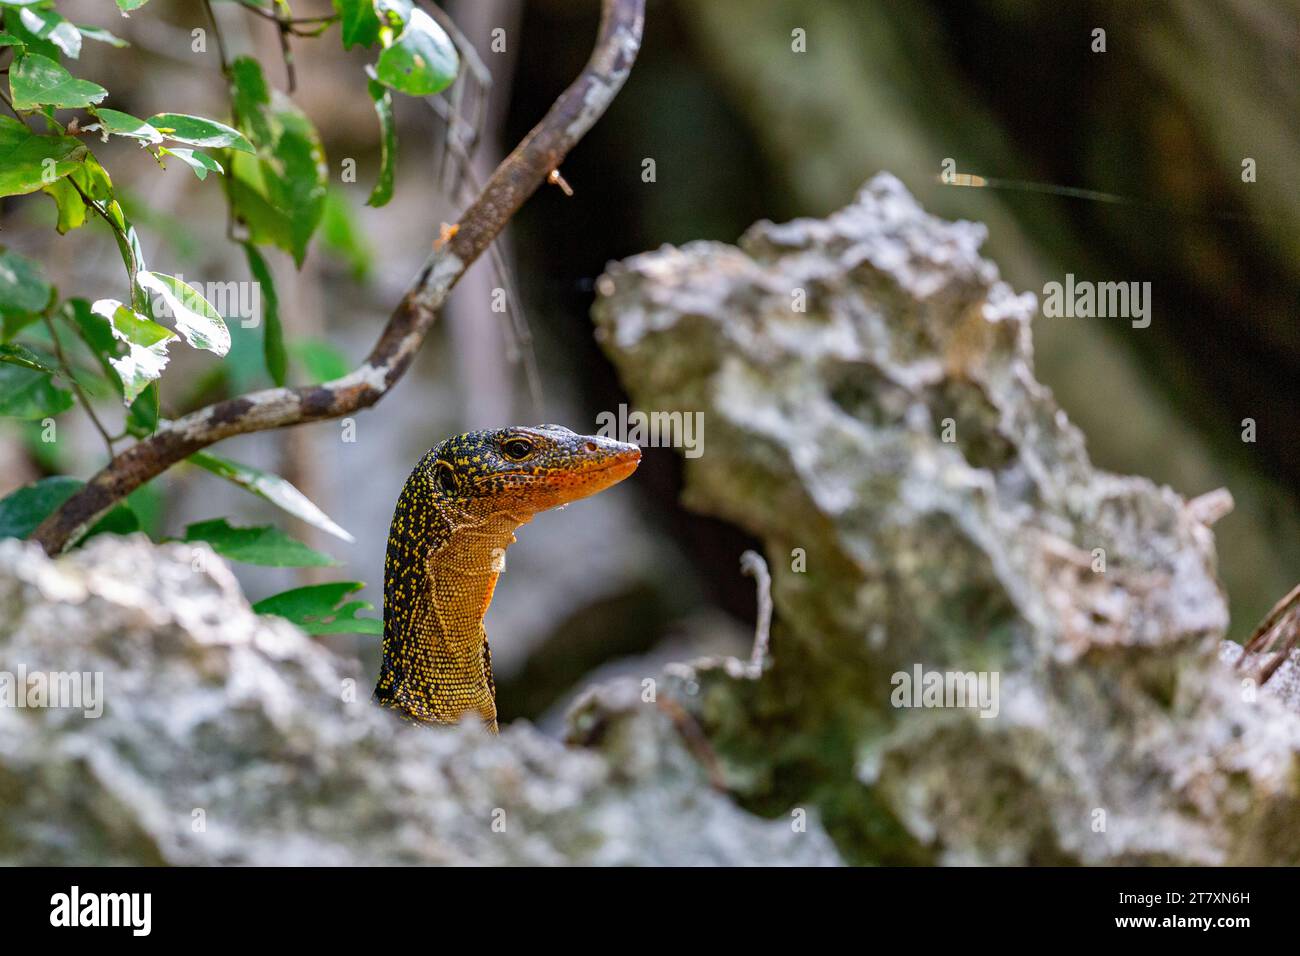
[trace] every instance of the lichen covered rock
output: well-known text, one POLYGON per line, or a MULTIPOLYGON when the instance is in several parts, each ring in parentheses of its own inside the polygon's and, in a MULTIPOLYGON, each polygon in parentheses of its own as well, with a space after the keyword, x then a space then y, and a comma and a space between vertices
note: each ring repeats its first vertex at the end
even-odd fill
POLYGON ((704 413, 704 454, 686 460, 687 504, 734 522, 765 541, 779 622, 770 669, 755 682, 708 663, 687 670, 674 685, 721 754, 727 784, 767 813, 803 800, 817 804, 842 850, 859 862, 1300 863, 1300 718, 1270 693, 1257 694, 1216 657, 1228 619, 1210 531, 1180 496, 1145 479, 1108 474, 1091 466, 1080 434, 1032 374, 1033 295, 1014 293, 979 253, 984 227, 928 216, 894 178, 881 174, 846 208, 826 219, 757 224, 734 246, 700 241, 615 262, 598 282, 597 332, 640 409, 704 413), (891 697, 920 667, 922 673, 964 673, 998 679, 996 715, 969 707, 903 708, 891 697))
POLYGON ((476 726, 434 729, 405 724, 369 703, 370 680, 285 621, 253 614, 228 567, 204 546, 163 545, 105 534, 58 560, 14 539, 0 541, 0 670, 16 676, 73 672, 102 675, 102 714, 88 717, 86 707, 0 707, 0 864, 705 864, 838 863, 838 856, 814 819, 803 829, 749 815, 712 787, 670 718, 652 706, 630 707, 610 716, 598 746, 568 748, 521 723, 492 738, 476 726))

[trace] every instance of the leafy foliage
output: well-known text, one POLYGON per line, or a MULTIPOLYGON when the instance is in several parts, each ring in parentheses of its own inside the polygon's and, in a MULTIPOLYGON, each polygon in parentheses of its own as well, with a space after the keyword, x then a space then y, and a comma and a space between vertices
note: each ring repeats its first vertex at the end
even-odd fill
POLYGON ((68 108, 85 108, 97 103, 108 95, 108 91, 98 84, 76 78, 56 61, 37 53, 27 53, 17 59, 10 71, 11 98, 15 109, 22 111, 44 106, 68 108))
POLYGON ((353 537, 329 518, 291 483, 282 477, 205 452, 199 452, 189 457, 191 462, 261 497, 298 518, 346 541, 354 541, 353 537))
POLYGON ((72 172, 78 163, 87 153, 86 146, 74 138, 61 135, 37 135, 24 124, 8 117, 0 116, 0 197, 31 193, 72 172))
MULTIPOLYGON (((395 173, 396 153, 396 129, 391 92, 373 77, 368 84, 368 90, 374 102, 381 129, 381 173, 366 204, 376 207, 381 207, 387 204, 392 198, 395 173)), ((374 75, 373 68, 368 68, 370 75, 374 75)))
POLYGON ((115 357, 109 354, 107 360, 121 382, 124 401, 128 405, 134 402, 149 385, 160 377, 168 361, 167 344, 177 337, 167 329, 116 300, 106 299, 97 301, 91 308, 91 313, 107 321, 113 338, 126 346, 126 353, 115 357))
POLYGON ((49 303, 52 292, 51 286, 42 279, 35 263, 17 254, 0 250, 0 317, 32 315, 39 315, 49 303))
POLYGON ((164 113, 151 117, 148 123, 168 139, 191 146, 205 148, 228 148, 242 152, 251 153, 255 151, 251 143, 237 130, 216 121, 186 114, 164 113))
POLYGON ((263 600, 253 605, 253 610, 260 614, 269 614, 286 618, 308 633, 313 635, 336 634, 360 634, 382 636, 383 624, 378 618, 358 617, 360 611, 373 609, 373 605, 362 600, 345 602, 346 596, 366 586, 361 582, 333 582, 290 590, 263 600))
POLYGON ((73 404, 73 396, 70 392, 55 385, 49 373, 10 363, 0 364, 0 416, 31 420, 40 420, 57 415, 71 408, 73 404))
POLYGON ((205 541, 219 554, 231 560, 255 565, 281 567, 312 567, 331 566, 337 563, 327 555, 313 549, 271 526, 245 527, 233 527, 223 518, 187 525, 184 538, 186 542, 205 541))
POLYGON ((323 148, 314 126, 289 99, 268 86, 259 63, 250 57, 240 57, 231 66, 233 104, 240 128, 259 145, 256 156, 232 156, 232 200, 236 214, 248 224, 254 242, 274 244, 291 253, 300 266, 310 239, 320 221, 326 190, 326 172, 323 148))
MULTIPOLYGON (((69 476, 53 476, 18 489, 0 500, 0 538, 11 537, 26 539, 43 520, 85 483, 69 476)), ((127 505, 118 505, 88 533, 87 537, 106 532, 123 534, 138 530, 138 519, 127 505)))
MULTIPOLYGON (((260 62, 244 55, 221 65, 229 87, 229 117, 210 118, 185 112, 182 102, 145 119, 109 106, 111 70, 93 78, 76 74, 86 41, 120 49, 128 44, 102 26, 72 23, 53 0, 0 0, 0 62, 13 116, 0 116, 0 198, 44 192, 54 204, 60 235, 96 222, 115 245, 123 266, 123 285, 62 296, 32 260, 0 247, 0 416, 24 420, 33 434, 78 403, 121 401, 116 435, 109 434, 86 405, 112 452, 117 440, 149 437, 159 426, 170 348, 178 343, 203 352, 212 364, 190 391, 251 388, 267 378, 276 385, 338 378, 348 370, 346 357, 319 338, 286 341, 268 249, 282 250, 300 267, 315 236, 364 280, 374 256, 354 220, 356 205, 385 206, 394 195, 398 141, 394 95, 432 96, 452 86, 461 68, 456 46, 435 20, 408 0, 333 0, 334 17, 306 18, 320 27, 295 32, 315 36, 337 24, 343 49, 372 49, 371 62, 355 74, 375 105, 380 166, 367 196, 328 187, 328 163, 320 135, 306 113, 270 82, 260 62), (115 137, 136 144, 163 168, 173 160, 189 168, 199 180, 220 179, 228 206, 232 240, 240 242, 260 303, 260 333, 222 313, 225 301, 161 263, 151 268, 131 215, 154 227, 160 215, 122 195, 91 148, 115 137)), ((184 541, 205 541, 230 560, 265 566, 325 567, 335 561, 271 526, 239 527, 219 518, 188 526, 184 541)), ((286 616, 311 633, 382 633, 380 620, 356 616, 371 605, 346 598, 362 586, 354 581, 293 590, 261 602, 258 611, 286 616)), ((345 540, 352 538, 286 479, 204 451, 188 461, 345 540)), ((56 474, 0 499, 0 536, 26 537, 84 483, 56 474)), ((142 525, 133 507, 146 509, 151 534, 160 527, 161 492, 145 485, 91 531, 134 531, 142 525)), ((29 438, 35 459, 51 470, 61 469, 59 446, 29 438)), ((148 0, 115 0, 120 15, 138 15, 148 0)), ((257 3, 265 16, 290 17, 288 3, 257 3)), ((168 387, 168 414, 185 413, 195 399, 175 398, 168 387)))
POLYGON ((390 23, 400 20, 403 28, 394 38, 391 25, 380 29, 385 46, 377 65, 377 75, 379 82, 401 92, 416 96, 428 96, 442 91, 454 81, 459 67, 458 57, 448 35, 428 14, 408 2, 398 3, 389 0, 379 5, 387 7, 390 23), (401 15, 395 8, 405 8, 401 15))

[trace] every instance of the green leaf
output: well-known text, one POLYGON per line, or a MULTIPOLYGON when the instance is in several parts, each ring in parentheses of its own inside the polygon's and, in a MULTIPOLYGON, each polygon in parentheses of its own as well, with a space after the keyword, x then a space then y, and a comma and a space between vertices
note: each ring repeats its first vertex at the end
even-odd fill
POLYGON ((0 47, 5 47, 12 46, 21 48, 25 45, 22 40, 8 33, 0 32, 0 47))
POLYGON ((125 424, 128 432, 136 437, 146 437, 153 434, 157 429, 160 415, 160 399, 158 386, 155 381, 149 385, 129 407, 125 424))
POLYGON ((42 190, 54 199, 58 215, 56 227, 60 235, 85 225, 88 218, 89 210, 82 193, 94 200, 103 201, 112 195, 112 182, 107 172, 92 154, 87 153, 80 164, 67 176, 56 180, 42 190))
POLYGON ((91 199, 99 201, 107 200, 113 197, 113 187, 111 178, 106 170, 92 153, 87 152, 82 162, 69 176, 91 199))
POLYGON ((378 38, 380 23, 376 16, 372 0, 333 0, 334 9, 339 13, 343 47, 348 50, 357 45, 368 47, 374 44, 378 38))
POLYGON ((72 137, 60 135, 37 135, 24 124, 8 117, 0 116, 0 197, 30 193, 44 188, 75 170, 87 151, 84 144, 72 137))
POLYGON ((0 316, 12 313, 40 314, 49 305, 53 290, 51 286, 41 277, 36 263, 16 253, 0 250, 0 316))
POLYGON ((21 16, 22 10, 11 6, 6 10, 7 0, 0 0, 0 12, 3 12, 4 27, 6 34, 14 38, 15 44, 4 44, 15 46, 15 60, 20 54, 30 52, 39 53, 57 61, 62 55, 61 49, 48 39, 43 39, 36 35, 25 25, 21 16))
POLYGON ((74 298, 62 303, 57 313, 58 318, 72 325, 80 339, 98 363, 107 380, 114 385, 120 397, 122 391, 120 380, 110 360, 119 356, 121 349, 113 333, 111 322, 91 311, 91 305, 86 299, 74 298))
POLYGON ((140 529, 139 521, 133 510, 127 504, 120 504, 111 510, 95 525, 87 532, 82 541, 101 533, 109 533, 122 535, 132 533, 140 529))
POLYGON ((188 148, 169 148, 165 147, 160 150, 162 154, 174 156, 192 168, 198 179, 205 180, 209 170, 223 175, 224 170, 220 163, 203 153, 188 148))
MULTIPOLYGON (((146 270, 145 260, 137 232, 127 219, 119 202, 115 199, 100 204, 104 211, 117 227, 113 233, 121 257, 129 275, 134 279, 146 270)), ((148 308, 147 295, 142 286, 135 282, 132 291, 132 307, 142 312, 148 308)))
POLYGON ((426 96, 435 94, 450 86, 455 79, 459 68, 459 59, 454 45, 446 33, 429 15, 419 8, 413 8, 399 37, 381 53, 377 65, 377 79, 385 85, 413 96, 426 96))
POLYGON ((0 416, 30 420, 38 420, 57 415, 69 409, 73 403, 73 393, 54 385, 49 373, 0 362, 0 416))
POLYGON ((285 385, 287 360, 284 343, 283 331, 278 312, 278 296, 271 271, 264 259, 252 243, 243 244, 251 275, 260 287, 264 321, 263 336, 263 355, 267 371, 276 386, 285 385))
POLYGON ((0 361, 38 371, 48 373, 54 373, 58 370, 46 364, 40 357, 26 347, 20 344, 0 344, 0 361))
POLYGON ((169 139, 195 147, 216 149, 226 148, 249 153, 254 152, 252 145, 239 131, 217 121, 186 114, 164 113, 149 118, 148 123, 169 139))
MULTIPOLYGON (((381 129, 381 168, 379 177, 367 201, 367 205, 374 207, 382 207, 391 200, 393 193, 397 141, 392 96, 389 90, 373 78, 368 81, 368 90, 374 102, 381 129)), ((367 72, 373 75, 373 67, 367 67, 367 72)))
POLYGON ((121 356, 109 356, 108 361, 122 385, 124 404, 131 405, 145 388, 160 377, 168 362, 167 345, 176 337, 171 331, 116 300, 104 299, 96 302, 89 308, 91 313, 108 321, 113 338, 127 345, 127 352, 121 356))
POLYGON ((294 486, 282 477, 205 452, 197 452, 189 457, 189 461, 269 501, 289 513, 348 542, 354 541, 353 536, 336 524, 294 486))
MULTIPOLYGON (((52 476, 20 488, 0 500, 0 538, 10 537, 25 539, 52 513, 85 483, 70 476, 52 476)), ((102 533, 129 533, 138 529, 138 520, 128 506, 120 505, 113 509, 87 533, 86 538, 102 533)))
POLYGON ((331 188, 327 194, 321 227, 322 241, 326 249, 347 264, 354 280, 359 282, 365 280, 373 265, 373 251, 363 230, 357 221, 356 214, 347 194, 338 188, 331 188))
POLYGON ((127 14, 145 5, 149 0, 115 0, 119 9, 123 14, 127 14))
POLYGON ((346 356, 331 343, 322 339, 299 339, 291 344, 290 349, 294 359, 303 366, 311 383, 315 384, 333 380, 346 375, 350 369, 346 356))
POLYGON ((157 144, 163 142, 164 137, 155 127, 138 118, 126 113, 105 108, 98 108, 93 111, 99 123, 83 127, 88 132, 101 131, 103 141, 107 142, 109 134, 133 138, 152 144, 157 144))
POLYGON ((77 24, 76 28, 84 38, 106 43, 117 48, 125 48, 131 44, 105 29, 89 25, 77 24))
POLYGON ((185 542, 205 541, 219 554, 227 559, 260 566, 283 567, 315 567, 332 566, 338 563, 327 555, 313 549, 272 526, 233 527, 223 518, 189 525, 185 531, 185 542))
POLYGON ((383 622, 377 618, 356 616, 359 611, 372 609, 373 605, 364 601, 343 602, 348 595, 364 587, 363 582, 334 582, 289 590, 267 598, 253 605, 255 613, 284 617, 309 634, 359 634, 383 636, 383 622))
POLYGON ((380 20, 382 25, 388 28, 390 35, 394 29, 400 29, 409 17, 414 4, 412 0, 372 0, 376 15, 380 20))
POLYGON ((56 227, 60 235, 85 225, 89 211, 82 193, 94 200, 104 200, 112 194, 112 184, 107 172, 91 154, 87 153, 82 162, 67 176, 57 180, 43 190, 54 199, 58 215, 56 227))
POLYGON ((41 278, 35 263, 17 254, 0 249, 0 341, 9 341, 24 328, 37 320, 49 304, 53 295, 53 288, 41 278))
MULTIPOLYGON (((74 60, 79 57, 82 43, 81 34, 75 26, 50 8, 41 8, 25 7, 20 12, 19 20, 22 28, 32 37, 55 47, 74 60)), ((26 44, 30 50, 52 56, 41 43, 32 43, 28 38, 24 37, 26 44)))
POLYGON ((26 539, 44 519, 66 501, 83 483, 77 479, 66 476, 53 476, 20 488, 0 500, 0 538, 13 538, 26 539))
POLYGON ((220 356, 226 355, 230 347, 230 334, 221 316, 209 302, 195 289, 176 277, 154 272, 142 271, 137 276, 137 281, 143 289, 157 293, 163 300, 162 306, 155 306, 155 313, 171 314, 177 329, 191 347, 211 351, 220 356))
POLYGON ((141 529, 152 538, 159 538, 162 534, 165 505, 165 497, 159 486, 159 482, 150 481, 144 484, 127 496, 126 504, 135 515, 141 529))
POLYGON ((57 180, 43 190, 54 199, 57 210, 56 230, 62 235, 85 224, 87 216, 87 209, 81 196, 65 177, 57 180))
POLYGON ((225 358, 192 386, 198 398, 187 405, 199 404, 208 400, 207 393, 224 389, 227 395, 240 395, 265 387, 271 383, 267 374, 264 344, 264 324, 260 321, 255 325, 245 326, 243 322, 233 322, 228 326, 232 339, 231 349, 225 358))
POLYGON ((327 177, 324 152, 319 136, 309 119, 288 98, 269 88, 257 60, 241 56, 231 64, 234 110, 240 128, 257 146, 257 163, 232 156, 230 194, 236 213, 249 227, 251 240, 259 244, 272 243, 291 253, 300 267, 323 210, 327 177))
POLYGON ((10 69, 10 82, 13 105, 17 110, 28 110, 43 106, 62 108, 85 108, 97 103, 108 95, 108 91, 98 84, 76 78, 54 60, 36 53, 27 53, 19 58, 10 69))

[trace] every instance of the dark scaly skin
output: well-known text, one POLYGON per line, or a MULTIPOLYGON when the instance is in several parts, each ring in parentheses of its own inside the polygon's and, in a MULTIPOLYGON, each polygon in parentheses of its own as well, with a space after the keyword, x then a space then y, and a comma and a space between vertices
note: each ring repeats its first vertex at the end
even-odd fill
POLYGON ((483 619, 516 529, 538 513, 595 494, 629 476, 641 460, 639 447, 602 437, 578 435, 562 426, 547 425, 473 432, 449 438, 428 452, 409 476, 399 497, 390 529, 385 566, 383 660, 374 699, 419 723, 453 723, 472 710, 496 733, 495 689, 483 619))

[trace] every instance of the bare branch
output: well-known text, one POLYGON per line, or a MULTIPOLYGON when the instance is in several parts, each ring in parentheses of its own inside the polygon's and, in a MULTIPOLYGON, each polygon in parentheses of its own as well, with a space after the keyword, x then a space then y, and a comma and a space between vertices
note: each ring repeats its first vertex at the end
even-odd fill
POLYGON ((462 216, 454 236, 434 251, 386 324, 380 338, 363 364, 340 379, 314 386, 269 389, 226 400, 161 425, 156 434, 121 453, 42 523, 31 537, 52 554, 65 549, 113 505, 136 488, 198 450, 235 435, 338 417, 376 404, 404 374, 424 340, 450 290, 549 174, 603 113, 625 82, 638 52, 642 29, 644 0, 604 0, 596 48, 583 71, 553 105, 544 118, 500 164, 474 203, 462 216))

